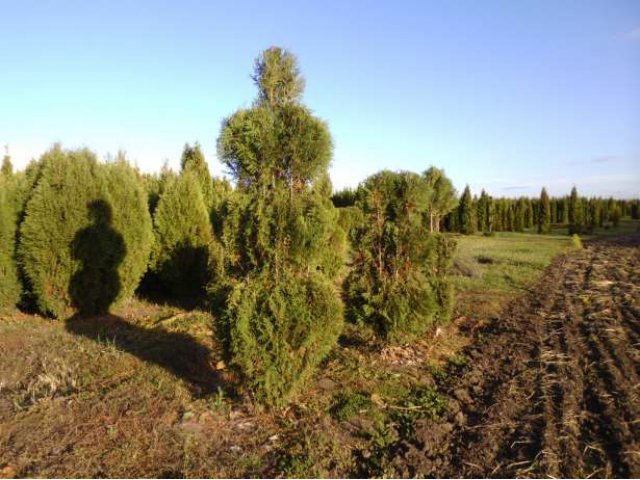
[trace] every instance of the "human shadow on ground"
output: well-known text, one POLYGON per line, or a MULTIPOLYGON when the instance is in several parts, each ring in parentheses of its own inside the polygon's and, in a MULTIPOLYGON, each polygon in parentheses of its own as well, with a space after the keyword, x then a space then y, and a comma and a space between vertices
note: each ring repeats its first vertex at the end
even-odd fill
POLYGON ((146 362, 156 364, 186 382, 194 396, 203 397, 217 392, 220 387, 227 395, 234 395, 234 390, 220 375, 214 367, 210 349, 200 343, 188 333, 168 331, 159 326, 147 328, 133 324, 118 316, 108 314, 88 317, 78 314, 66 320, 65 327, 68 332, 100 342, 108 342, 120 350, 131 354, 146 362))

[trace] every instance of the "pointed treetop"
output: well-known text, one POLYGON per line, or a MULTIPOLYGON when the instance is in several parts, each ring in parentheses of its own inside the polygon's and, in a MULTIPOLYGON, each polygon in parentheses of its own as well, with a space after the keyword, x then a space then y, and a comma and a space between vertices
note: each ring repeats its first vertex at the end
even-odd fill
POLYGON ((2 164, 0 168, 0 173, 5 176, 11 176, 13 172, 13 165, 12 165, 9 153, 9 149, 8 145, 5 145, 5 155, 2 161, 2 164))
POLYGON ((305 82, 299 71, 297 58, 291 53, 279 47, 269 47, 256 60, 252 78, 258 87, 259 91, 258 102, 274 107, 297 102, 301 99, 304 90, 305 82))

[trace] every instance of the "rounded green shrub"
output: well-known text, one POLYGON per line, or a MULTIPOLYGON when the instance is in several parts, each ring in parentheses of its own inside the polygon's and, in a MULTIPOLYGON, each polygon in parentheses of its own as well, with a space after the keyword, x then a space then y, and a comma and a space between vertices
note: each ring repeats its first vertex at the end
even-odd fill
POLYGON ((122 300, 132 295, 145 268, 151 245, 150 221, 143 189, 135 171, 121 161, 112 165, 99 164, 93 153, 87 150, 64 151, 58 145, 42 157, 34 179, 35 185, 26 206, 25 217, 21 225, 18 252, 23 270, 41 311, 55 317, 67 316, 77 310, 87 314, 105 312, 114 301, 122 300))
POLYGON ((235 286, 230 296, 221 328, 227 329, 232 365, 237 367, 259 400, 270 405, 281 406, 296 393, 335 344, 342 329, 342 306, 334 287, 322 276, 314 273, 300 276, 288 271, 275 278, 268 270, 249 276, 235 286))
POLYGON ((359 189, 356 204, 362 212, 363 220, 352 230, 353 266, 344 284, 347 301, 347 317, 354 322, 362 322, 372 325, 381 336, 391 341, 405 340, 422 334, 437 321, 444 321, 450 313, 453 293, 446 277, 455 245, 441 235, 432 233, 427 214, 435 192, 428 185, 424 178, 414 173, 383 171, 368 178, 359 189))

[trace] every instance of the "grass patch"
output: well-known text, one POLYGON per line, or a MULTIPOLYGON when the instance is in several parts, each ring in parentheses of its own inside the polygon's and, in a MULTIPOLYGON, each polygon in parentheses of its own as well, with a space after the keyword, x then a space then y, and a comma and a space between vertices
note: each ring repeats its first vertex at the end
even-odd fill
POLYGON ((537 280, 543 271, 557 255, 569 252, 573 249, 571 237, 562 235, 544 235, 521 233, 500 232, 490 236, 479 235, 457 236, 458 244, 454 265, 452 278, 458 295, 456 310, 459 315, 471 315, 475 317, 487 317, 498 314, 500 310, 513 295, 527 290, 529 286, 537 280))
POLYGON ((331 410, 332 416, 340 421, 346 421, 366 412, 374 406, 369 396, 364 393, 358 392, 346 392, 337 394, 335 398, 335 402, 331 410))

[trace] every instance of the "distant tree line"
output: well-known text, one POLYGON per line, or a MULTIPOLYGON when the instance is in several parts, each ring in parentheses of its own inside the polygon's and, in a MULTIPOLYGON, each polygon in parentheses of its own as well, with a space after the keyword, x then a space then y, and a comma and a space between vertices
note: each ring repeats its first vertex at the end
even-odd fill
POLYGON ((539 198, 522 197, 516 198, 494 198, 482 190, 479 196, 471 194, 470 188, 466 186, 455 208, 440 220, 442 231, 468 234, 502 232, 525 232, 550 233, 552 228, 567 227, 569 234, 592 234, 596 228, 616 227, 622 218, 640 219, 640 199, 620 199, 597 197, 583 197, 578 195, 577 189, 573 187, 569 195, 562 197, 550 197, 543 187, 539 198))

